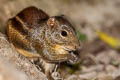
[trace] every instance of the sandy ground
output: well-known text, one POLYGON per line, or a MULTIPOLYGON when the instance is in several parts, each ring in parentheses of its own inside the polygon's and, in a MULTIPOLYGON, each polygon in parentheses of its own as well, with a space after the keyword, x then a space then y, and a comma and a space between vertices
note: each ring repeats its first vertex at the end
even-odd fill
MULTIPOLYGON (((120 0, 0 0, 0 31, 4 32, 5 27, 8 19, 14 16, 20 11, 26 7, 31 6, 35 6, 43 10, 51 16, 59 15, 63 14, 67 16, 71 22, 75 25, 76 30, 80 30, 79 31, 87 36, 87 39, 82 43, 83 45, 83 52, 85 53, 81 54, 87 56, 87 58, 83 58, 82 63, 76 66, 68 66, 64 69, 67 71, 61 71, 61 73, 65 74, 69 74, 65 76, 66 80, 120 80, 120 52, 114 49, 110 48, 107 44, 100 40, 94 30, 95 29, 103 31, 115 37, 120 38, 120 34, 119 36, 120 30, 120 0), (70 73, 71 69, 73 69, 76 68, 72 73, 70 73)), ((5 79, 0 79, 0 80, 4 80, 5 79)), ((0 60, 1 62, 1 58, 0 60)))

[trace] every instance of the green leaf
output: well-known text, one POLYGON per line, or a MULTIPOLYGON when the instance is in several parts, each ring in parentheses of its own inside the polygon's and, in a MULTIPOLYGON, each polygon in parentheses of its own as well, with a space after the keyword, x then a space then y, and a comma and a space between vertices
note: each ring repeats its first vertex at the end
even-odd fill
POLYGON ((77 35, 81 42, 82 41, 83 42, 87 40, 87 36, 79 31, 77 31, 77 35))

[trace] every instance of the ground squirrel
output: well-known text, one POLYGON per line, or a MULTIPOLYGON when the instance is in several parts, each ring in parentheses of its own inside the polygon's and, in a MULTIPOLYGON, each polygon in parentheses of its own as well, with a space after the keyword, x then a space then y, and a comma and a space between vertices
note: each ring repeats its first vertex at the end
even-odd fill
POLYGON ((79 49, 80 45, 79 41, 74 30, 74 28, 68 20, 63 16, 53 16, 49 17, 48 14, 47 14, 41 10, 35 7, 29 7, 23 10, 14 17, 8 20, 7 33, 9 41, 19 53, 29 58, 39 58, 40 62, 40 63, 46 74, 50 80, 54 78, 51 77, 51 74, 54 70, 56 65, 61 62, 67 61, 71 63, 74 63, 78 61, 78 54, 76 51, 79 49))

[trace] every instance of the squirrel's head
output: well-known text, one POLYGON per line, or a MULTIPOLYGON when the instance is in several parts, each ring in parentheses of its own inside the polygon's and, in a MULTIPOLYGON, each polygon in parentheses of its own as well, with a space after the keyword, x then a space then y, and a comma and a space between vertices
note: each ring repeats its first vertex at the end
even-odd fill
MULTIPOLYGON (((63 17, 65 16, 53 16, 55 17, 50 17, 46 22, 47 27, 46 28, 45 34, 46 44, 50 45, 48 46, 50 47, 46 46, 46 47, 48 51, 47 50, 46 56, 49 60, 49 61, 53 62, 52 61, 54 62, 69 61, 72 63, 76 62, 78 60, 78 56, 79 54, 77 52, 80 47, 80 44, 78 38, 76 37, 76 33, 74 28, 69 21, 65 18, 63 17)), ((46 50, 45 51, 46 53, 46 50)))

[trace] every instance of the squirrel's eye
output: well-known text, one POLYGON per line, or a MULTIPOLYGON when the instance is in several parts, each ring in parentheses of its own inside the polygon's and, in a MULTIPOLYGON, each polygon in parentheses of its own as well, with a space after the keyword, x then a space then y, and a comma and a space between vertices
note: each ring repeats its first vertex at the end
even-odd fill
POLYGON ((65 31, 61 31, 61 35, 65 37, 67 36, 67 32, 65 31))

